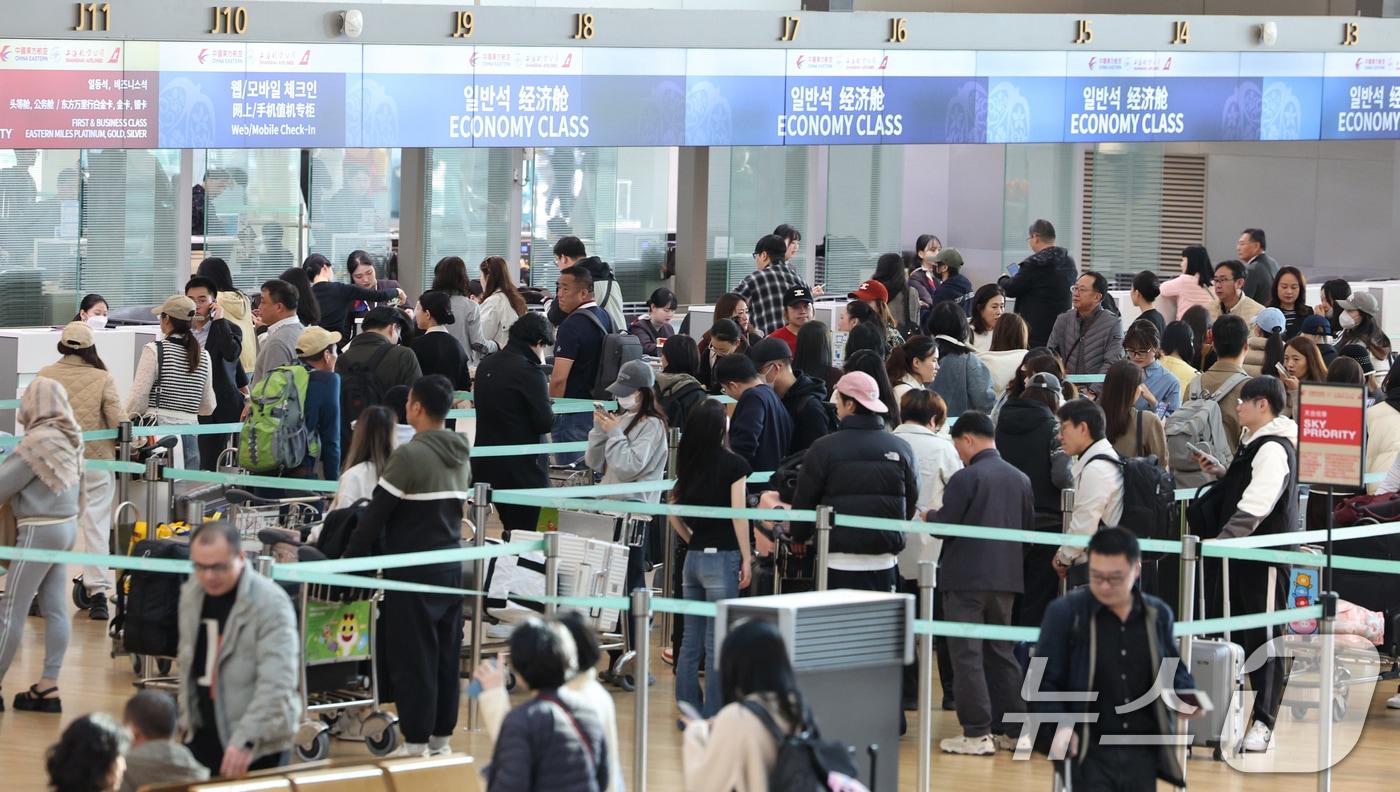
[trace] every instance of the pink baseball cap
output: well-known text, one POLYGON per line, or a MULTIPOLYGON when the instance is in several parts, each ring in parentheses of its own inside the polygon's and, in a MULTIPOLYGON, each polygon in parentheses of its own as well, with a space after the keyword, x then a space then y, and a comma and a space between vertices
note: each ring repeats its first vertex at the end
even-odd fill
POLYGON ((842 376, 836 385, 836 392, 854 400, 873 412, 884 413, 888 411, 887 406, 880 400, 877 382, 869 375, 862 372, 851 372, 842 376))

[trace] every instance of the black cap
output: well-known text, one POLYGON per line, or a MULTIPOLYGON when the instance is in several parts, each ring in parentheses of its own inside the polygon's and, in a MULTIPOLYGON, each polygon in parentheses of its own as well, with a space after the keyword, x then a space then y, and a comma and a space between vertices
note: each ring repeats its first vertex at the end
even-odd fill
POLYGON ((751 348, 749 356, 757 368, 761 368, 768 363, 780 360, 792 360, 791 350, 787 343, 781 339, 769 337, 760 341, 751 348))
POLYGON ((783 302, 784 307, 788 307, 797 304, 804 303, 811 304, 814 302, 809 289, 803 286, 795 286, 786 291, 783 302))
POLYGON ((406 317, 398 308, 391 306, 377 306, 369 311, 365 316, 362 326, 366 329, 386 327, 396 324, 404 324, 406 317))

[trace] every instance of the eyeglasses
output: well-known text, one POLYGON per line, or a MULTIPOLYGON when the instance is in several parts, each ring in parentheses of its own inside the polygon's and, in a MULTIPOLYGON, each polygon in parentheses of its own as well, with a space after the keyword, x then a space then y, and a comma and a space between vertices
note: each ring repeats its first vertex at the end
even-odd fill
POLYGON ((1091 572, 1089 574, 1089 579, 1092 584, 1114 587, 1120 586, 1125 583, 1129 576, 1124 573, 1109 575, 1102 575, 1091 572))
POLYGON ((1216 284, 1223 284, 1227 283, 1232 282, 1237 279, 1227 276, 1219 276, 1213 278, 1212 282, 1216 284))
POLYGON ((1140 358, 1152 356, 1154 353, 1154 349, 1129 349, 1125 348, 1125 353, 1131 357, 1136 358, 1140 358))

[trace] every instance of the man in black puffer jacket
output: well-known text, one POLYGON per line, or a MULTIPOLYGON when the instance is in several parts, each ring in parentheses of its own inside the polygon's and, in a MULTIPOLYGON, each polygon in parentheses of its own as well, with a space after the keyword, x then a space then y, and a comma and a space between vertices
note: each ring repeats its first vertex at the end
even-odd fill
MULTIPOLYGON (((798 476, 792 508, 805 511, 820 505, 832 506, 838 514, 903 520, 914 517, 919 489, 912 450, 905 441, 886 431, 881 415, 886 411, 874 379, 861 371, 845 374, 837 384, 837 411, 841 430, 818 440, 807 449, 798 476)), ((831 530, 828 563, 828 587, 875 591, 894 591, 898 584, 896 560, 905 543, 904 534, 893 531, 836 527, 831 530)), ((794 523, 791 530, 795 541, 805 541, 815 532, 812 524, 794 523)))
POLYGON ((1048 220, 1038 219, 1029 227, 1028 242, 1033 254, 1022 262, 1014 276, 1002 276, 998 282, 1008 297, 1015 299, 1014 311, 1026 321, 1029 328, 1029 349, 1047 345, 1056 317, 1069 309, 1071 302, 1071 289, 1078 275, 1077 265, 1066 250, 1055 245, 1055 229, 1048 220))
POLYGON ((792 368, 791 350, 783 340, 771 337, 757 343, 749 353, 761 377, 777 392, 792 419, 793 429, 788 454, 794 454, 807 450, 816 440, 837 430, 835 413, 828 401, 825 383, 792 368))

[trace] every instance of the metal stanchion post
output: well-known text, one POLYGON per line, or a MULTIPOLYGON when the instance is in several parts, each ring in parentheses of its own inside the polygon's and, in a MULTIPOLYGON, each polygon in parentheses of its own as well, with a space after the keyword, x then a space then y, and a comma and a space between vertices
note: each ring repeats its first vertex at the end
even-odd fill
MULTIPOLYGON (((131 462, 132 455, 133 428, 130 421, 122 421, 117 428, 117 459, 122 462, 131 462)), ((123 503, 129 501, 129 489, 130 485, 129 474, 119 473, 116 479, 116 494, 118 503, 123 503)))
POLYGON ((158 456, 153 456, 147 460, 145 471, 141 477, 145 488, 145 519, 147 526, 147 539, 156 539, 156 527, 159 520, 160 508, 159 487, 162 477, 162 459, 158 456))
POLYGON ((257 572, 264 577, 271 579, 274 562, 274 557, 266 555, 260 555, 256 557, 255 567, 257 572))
POLYGON ((834 509, 829 506, 817 506, 816 511, 815 536, 816 553, 814 574, 816 579, 816 590, 825 591, 828 587, 828 571, 827 566, 829 551, 830 532, 832 528, 834 509))
POLYGON ((649 687, 648 680, 650 661, 650 619, 652 610, 650 589, 644 586, 634 590, 631 594, 631 615, 635 640, 636 662, 634 677, 637 681, 635 695, 633 778, 632 789, 641 792, 646 790, 648 729, 649 687))
POLYGON ((1335 692, 1335 648, 1334 621, 1337 610, 1338 595, 1331 591, 1323 591, 1319 598, 1323 609, 1322 616, 1318 621, 1318 633, 1321 639, 1322 654, 1319 672, 1319 751, 1318 792, 1331 792, 1331 778, 1333 723, 1332 711, 1335 692))
MULTIPOLYGON (((473 616, 470 639, 470 666, 473 674, 481 661, 484 613, 485 602, 481 592, 486 576, 486 559, 479 558, 474 561, 474 579, 472 587, 477 593, 472 595, 473 605, 473 616)), ((473 546, 480 548, 485 545, 486 524, 490 511, 490 485, 485 483, 476 483, 474 490, 474 504, 472 510, 474 528, 473 546)), ((468 731, 476 731, 479 727, 479 707, 476 699, 469 699, 468 714, 468 731)))
POLYGON ((555 616, 559 607, 554 600, 559 593, 560 535, 556 532, 548 532, 544 534, 545 572, 545 592, 546 596, 545 609, 546 616, 555 616))
MULTIPOLYGON (((1200 556, 1200 537, 1186 533, 1181 539, 1181 577, 1182 581, 1178 617, 1180 621, 1191 621, 1194 617, 1196 573, 1200 556)), ((1182 635, 1179 640, 1179 662, 1187 668, 1191 669, 1192 657, 1192 635, 1182 635)), ((1179 763, 1184 781, 1186 773, 1190 741, 1184 741, 1179 748, 1179 763)), ((1179 733, 1183 735, 1189 734, 1189 727, 1186 721, 1178 719, 1179 733)))
POLYGON ((205 503, 201 500, 190 500, 185 502, 185 512, 183 516, 184 522, 190 527, 191 531, 203 524, 205 503))
MULTIPOLYGON (((671 598, 675 596, 673 581, 676 549, 674 532, 671 528, 668 518, 663 517, 661 521, 663 533, 663 556, 661 566, 662 577, 661 590, 663 598, 671 598)), ((674 427, 667 430, 668 444, 667 479, 674 481, 677 475, 678 448, 681 436, 681 429, 674 427)), ((660 614, 660 637, 663 642, 668 642, 674 631, 673 620, 678 617, 668 612, 660 614)))
MULTIPOLYGON (((927 792, 931 789, 931 762, 933 734, 932 713, 934 660, 933 655, 934 640, 932 634, 919 634, 918 639, 918 669, 919 677, 918 700, 919 734, 918 750, 919 757, 917 790, 927 792)), ((922 620, 933 620, 933 602, 936 565, 934 561, 920 561, 918 577, 919 589, 919 615, 922 620)))
MULTIPOLYGON (((1071 527, 1075 501, 1075 490, 1071 488, 1066 488, 1061 490, 1060 506, 1062 518, 1062 534, 1069 535, 1071 527)), ((1064 596, 1068 590, 1067 576, 1059 580, 1059 595, 1064 596)))

